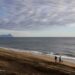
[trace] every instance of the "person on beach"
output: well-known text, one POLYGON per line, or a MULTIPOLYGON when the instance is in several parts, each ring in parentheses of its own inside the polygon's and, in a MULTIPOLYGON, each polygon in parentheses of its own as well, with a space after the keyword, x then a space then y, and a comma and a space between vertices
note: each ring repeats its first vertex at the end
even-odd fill
POLYGON ((59 58, 59 63, 61 63, 62 62, 61 55, 59 58))
POLYGON ((57 56, 55 56, 55 62, 57 62, 57 56))

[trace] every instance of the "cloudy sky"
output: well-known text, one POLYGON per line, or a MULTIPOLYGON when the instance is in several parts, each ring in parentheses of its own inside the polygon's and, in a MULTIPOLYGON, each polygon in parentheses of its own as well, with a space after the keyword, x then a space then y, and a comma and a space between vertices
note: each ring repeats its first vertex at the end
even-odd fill
POLYGON ((68 37, 75 37, 75 0, 0 0, 0 35, 4 34, 8 34, 10 33, 14 36, 18 36, 23 37, 21 36, 28 37, 32 37, 36 36, 41 37, 39 36, 44 37, 65 37, 63 36, 68 37))

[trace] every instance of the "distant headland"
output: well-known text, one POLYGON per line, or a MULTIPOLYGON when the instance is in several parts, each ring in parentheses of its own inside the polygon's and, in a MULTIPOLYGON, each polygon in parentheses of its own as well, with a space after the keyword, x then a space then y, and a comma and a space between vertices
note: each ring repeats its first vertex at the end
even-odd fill
POLYGON ((0 37, 14 37, 10 34, 2 34, 4 35, 0 35, 0 37))

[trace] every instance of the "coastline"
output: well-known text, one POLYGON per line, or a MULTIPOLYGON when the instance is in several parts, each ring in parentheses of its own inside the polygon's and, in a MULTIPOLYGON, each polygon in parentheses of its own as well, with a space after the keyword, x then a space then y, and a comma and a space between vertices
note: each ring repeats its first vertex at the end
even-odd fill
POLYGON ((75 66, 74 66, 75 64, 71 64, 73 63, 63 61, 62 63, 56 62, 55 63, 54 56, 55 55, 47 55, 42 53, 41 55, 41 53, 32 51, 33 52, 29 51, 24 51, 12 50, 11 48, 7 49, 9 48, 0 48, 0 75, 75 75, 75 66))
MULTIPOLYGON (((75 67, 75 58, 73 57, 63 55, 55 55, 51 53, 52 54, 45 54, 41 52, 37 51, 32 51, 34 50, 28 51, 30 50, 24 50, 11 48, 0 47, 0 49, 5 49, 5 50, 18 52, 25 53, 32 55, 35 57, 41 57, 43 60, 43 58, 48 61, 53 62, 55 62, 54 57, 57 56, 57 58, 58 60, 60 56, 61 56, 61 60, 64 62, 60 63, 68 66, 75 67)), ((57 61, 58 63, 60 62, 58 61, 57 61)))

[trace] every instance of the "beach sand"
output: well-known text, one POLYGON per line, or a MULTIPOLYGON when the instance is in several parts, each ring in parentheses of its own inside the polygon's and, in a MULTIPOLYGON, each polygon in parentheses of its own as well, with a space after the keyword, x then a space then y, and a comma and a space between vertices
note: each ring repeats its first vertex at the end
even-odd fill
POLYGON ((62 60, 64 61, 60 63, 59 62, 55 63, 54 58, 55 55, 49 55, 43 54, 39 53, 41 54, 35 52, 23 51, 13 50, 2 48, 0 48, 0 75, 75 75, 75 63, 69 61, 71 61, 70 59, 68 60, 67 58, 67 60, 63 58, 62 60))

